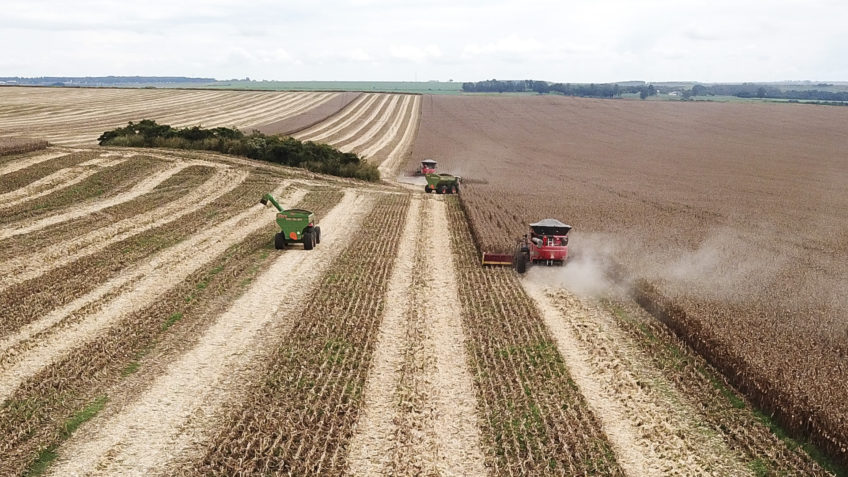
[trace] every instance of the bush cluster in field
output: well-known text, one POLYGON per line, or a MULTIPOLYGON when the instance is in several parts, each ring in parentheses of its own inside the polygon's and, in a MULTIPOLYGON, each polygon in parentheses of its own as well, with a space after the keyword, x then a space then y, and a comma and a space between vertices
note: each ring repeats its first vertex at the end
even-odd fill
POLYGON ((98 139, 100 146, 139 147, 162 147, 182 149, 209 150, 227 154, 244 156, 254 159, 290 166, 303 168, 315 172, 370 181, 379 181, 379 173, 376 166, 368 163, 354 153, 344 153, 329 145, 310 142, 302 142, 292 137, 277 135, 266 135, 257 131, 247 134, 237 129, 221 127, 205 129, 198 126, 183 128, 174 128, 169 125, 161 125, 152 120, 145 119, 137 123, 129 122, 128 126, 104 132, 98 139))

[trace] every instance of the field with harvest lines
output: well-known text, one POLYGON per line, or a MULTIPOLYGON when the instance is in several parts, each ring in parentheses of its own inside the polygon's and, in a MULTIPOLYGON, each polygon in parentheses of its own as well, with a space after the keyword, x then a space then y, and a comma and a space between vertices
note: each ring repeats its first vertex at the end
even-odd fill
MULTIPOLYGON (((543 150, 512 136, 555 127, 549 111, 569 111, 556 121, 571 120, 575 103, 506 108, 493 97, 477 102, 409 94, 22 88, 0 88, 0 145, 15 144, 0 154, 0 469, 1 475, 827 475, 842 472, 781 433, 755 406, 761 406, 712 353, 726 342, 686 340, 689 331, 710 332, 698 310, 675 294, 674 283, 634 272, 628 255, 600 255, 604 274, 585 266, 589 240, 620 217, 606 208, 593 168, 555 162, 565 146, 543 150), (101 132, 142 118, 173 125, 233 126, 287 134, 357 153, 379 166, 383 181, 369 184, 232 156, 176 150, 96 147, 101 132), (510 246, 509 238, 540 213, 575 222, 574 260, 562 268, 535 267, 524 277, 507 268, 482 268, 480 250, 510 246), (269 191, 284 207, 313 210, 321 228, 321 242, 311 251, 298 244, 275 250, 275 210, 258 202, 269 191), (393 180, 425 156, 439 160, 441 170, 466 176, 460 196, 425 194, 422 187, 393 180), (535 194, 527 178, 507 182, 503 177, 526 174, 531 161, 517 151, 523 147, 554 170, 535 194), (603 278, 603 293, 574 285, 603 278), (496 119, 512 124, 498 131, 496 119), (588 210, 598 215, 593 229, 588 210)), ((622 186, 622 204, 632 199, 663 211, 666 228, 684 212, 622 186)), ((607 103, 588 101, 576 107, 603 110, 607 103)), ((692 216, 710 218, 709 210, 685 209, 692 216)), ((584 139, 562 135, 574 146, 584 139)))

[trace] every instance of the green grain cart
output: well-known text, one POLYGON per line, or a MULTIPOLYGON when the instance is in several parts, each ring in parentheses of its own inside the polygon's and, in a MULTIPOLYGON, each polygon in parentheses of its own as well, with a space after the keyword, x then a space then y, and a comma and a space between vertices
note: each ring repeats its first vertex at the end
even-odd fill
POLYGON ((290 209, 284 210, 274 198, 271 194, 265 194, 259 203, 265 205, 270 201, 278 211, 276 215, 276 221, 282 231, 275 234, 275 249, 284 249, 288 244, 295 243, 302 243, 305 250, 311 250, 316 245, 320 243, 321 232, 320 227, 315 225, 315 220, 314 213, 310 211, 302 209, 290 209))
POLYGON ((461 177, 443 173, 431 173, 426 175, 427 184, 424 189, 428 193, 435 192, 438 194, 452 194, 459 193, 459 185, 462 181, 461 177))

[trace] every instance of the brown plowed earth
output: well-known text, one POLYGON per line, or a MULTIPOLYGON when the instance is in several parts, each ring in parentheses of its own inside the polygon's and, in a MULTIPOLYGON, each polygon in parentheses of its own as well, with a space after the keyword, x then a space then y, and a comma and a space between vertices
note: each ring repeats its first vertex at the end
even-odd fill
POLYGON ((247 129, 254 129, 266 134, 276 134, 291 135, 315 125, 338 113, 363 93, 361 92, 342 92, 330 100, 316 107, 295 116, 270 123, 252 127, 247 129))
POLYGON ((98 157, 100 153, 96 151, 80 151, 63 155, 47 161, 37 163, 25 168, 3 175, 0 181, 0 194, 4 194, 16 190, 57 171, 58 170, 75 166, 88 160, 98 157))
MULTIPOLYGON (((220 314, 247 289, 249 284, 270 265, 273 254, 273 235, 278 226, 270 221, 267 227, 252 234, 192 274, 152 305, 127 317, 120 326, 113 327, 92 343, 30 378, 0 412, 2 416, 2 433, 9 438, 0 450, 0 472, 20 472, 28 467, 37 455, 37 449, 53 445, 61 438, 62 428, 56 424, 71 418, 73 414, 100 396, 108 395, 111 409, 120 408, 136 399, 153 380, 164 373, 168 363, 193 346, 212 322, 209 318, 220 314), (33 403, 24 412, 13 403, 33 403)), ((313 210, 320 218, 338 202, 342 194, 334 189, 309 192, 295 207, 313 210)))
POLYGON ((465 354, 464 335, 460 322, 460 308, 448 236, 440 232, 449 228, 443 201, 430 198, 414 201, 407 215, 405 228, 387 292, 385 311, 371 369, 364 389, 363 408, 349 447, 347 462, 349 475, 486 475, 475 411, 475 393, 465 354))
POLYGON ((574 383, 538 310, 522 288, 514 271, 507 268, 482 268, 457 198, 448 196, 451 241, 462 309, 462 322, 468 336, 466 345, 476 386, 482 441, 487 467, 496 475, 625 475, 598 420, 585 402, 593 396, 583 397, 574 383))
POLYGON ((675 331, 708 357, 739 389, 793 433, 809 436, 832 455, 848 465, 848 393, 848 294, 848 233, 848 194, 843 193, 848 176, 845 158, 848 153, 848 109, 790 104, 713 103, 604 100, 557 97, 425 96, 421 124, 408 169, 427 156, 439 161, 441 170, 465 177, 462 199, 481 249, 506 252, 531 221, 553 216, 574 226, 571 248, 573 256, 603 256, 621 264, 622 275, 649 281, 642 294, 646 301, 659 300, 675 331))
MULTIPOLYGON (((294 249, 278 253, 269 268, 222 314, 217 316, 195 346, 185 352, 136 400, 100 422, 94 422, 67 446, 66 458, 60 460, 52 470, 57 475, 76 473, 113 475, 131 472, 162 472, 174 457, 200 440, 215 422, 214 416, 227 411, 225 407, 252 397, 246 391, 251 378, 272 349, 271 345, 299 315, 294 305, 310 293, 322 272, 342 249, 346 239, 345 234, 322 235, 321 243, 311 252, 294 249), (302 278, 298 281, 276 279, 288 270, 302 278), (157 416, 157 420, 146 420, 152 414, 157 416), (318 271, 314 276, 306 276, 311 271, 318 271)), ((332 231, 343 230, 345 224, 355 231, 369 210, 369 200, 349 191, 342 200, 321 222, 332 231)))
POLYGON ((348 246, 323 275, 305 303, 300 316, 284 339, 275 345, 261 376, 247 393, 246 401, 231 411, 219 426, 204 457, 186 474, 278 473, 336 475, 344 473, 346 449, 360 410, 362 390, 372 357, 384 306, 383 302, 394 261, 383 258, 396 256, 410 199, 408 195, 391 194, 378 198, 374 208, 364 220, 369 226, 351 237, 348 246))

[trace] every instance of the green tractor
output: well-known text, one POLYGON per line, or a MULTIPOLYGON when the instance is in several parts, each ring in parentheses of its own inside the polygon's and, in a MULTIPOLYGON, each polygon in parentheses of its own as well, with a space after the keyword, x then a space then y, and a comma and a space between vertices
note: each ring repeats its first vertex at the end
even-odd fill
POLYGON ((459 185, 462 181, 461 177, 443 173, 431 173, 426 175, 427 184, 424 189, 428 193, 435 192, 438 194, 454 194, 459 193, 459 185))
POLYGON ((295 243, 302 243, 305 250, 312 250, 314 246, 320 243, 321 233, 320 227, 315 225, 314 213, 310 211, 302 209, 292 209, 284 210, 274 198, 271 194, 265 194, 259 203, 265 205, 270 201, 278 211, 276 215, 276 221, 282 231, 275 234, 275 249, 284 249, 288 244, 295 243))

